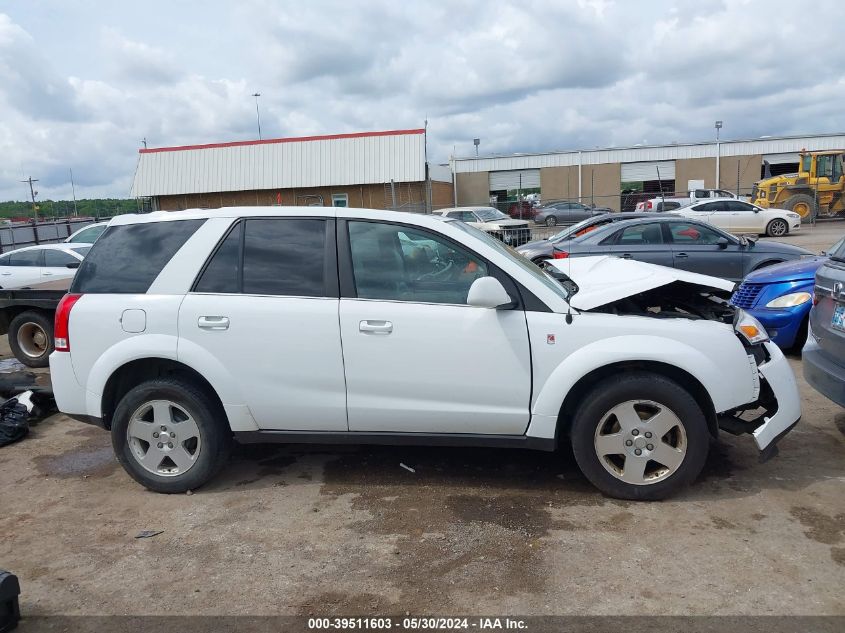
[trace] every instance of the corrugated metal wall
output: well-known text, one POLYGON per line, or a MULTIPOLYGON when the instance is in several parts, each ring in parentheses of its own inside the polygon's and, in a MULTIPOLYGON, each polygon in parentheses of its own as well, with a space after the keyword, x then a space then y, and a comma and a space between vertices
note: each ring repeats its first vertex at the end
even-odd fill
POLYGON ((138 197, 252 190, 283 189, 395 182, 420 182, 425 180, 424 134, 415 133, 366 135, 352 137, 311 140, 287 139, 260 143, 218 147, 171 149, 141 153, 130 195, 138 197))
MULTIPOLYGON (((705 143, 644 147, 637 147, 516 155, 485 158, 454 158, 453 163, 455 173, 489 172, 504 170, 529 169, 564 166, 583 165, 678 160, 697 158, 711 158, 716 156, 716 142, 705 143)), ((834 134, 720 142, 719 156, 747 156, 751 155, 791 153, 804 149, 815 151, 845 149, 845 134, 834 134)))

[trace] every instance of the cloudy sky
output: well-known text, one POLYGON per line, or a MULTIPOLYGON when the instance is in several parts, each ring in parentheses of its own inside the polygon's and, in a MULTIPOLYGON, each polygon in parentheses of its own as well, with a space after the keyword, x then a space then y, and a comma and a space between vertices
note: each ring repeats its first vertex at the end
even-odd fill
POLYGON ((722 0, 535 0, 397 1, 146 0, 142 2, 109 2, 105 0, 0 0, 0 200, 25 199, 29 188, 17 182, 30 175, 40 179, 40 198, 70 198, 69 171, 72 167, 79 197, 127 196, 143 137, 151 147, 256 138, 254 91, 259 93, 264 138, 419 127, 428 119, 433 160, 474 153, 472 137, 480 137, 484 154, 711 139, 715 119, 724 119, 723 138, 845 131, 844 3, 840 0, 816 0, 811 10, 798 10, 795 2, 722 0))

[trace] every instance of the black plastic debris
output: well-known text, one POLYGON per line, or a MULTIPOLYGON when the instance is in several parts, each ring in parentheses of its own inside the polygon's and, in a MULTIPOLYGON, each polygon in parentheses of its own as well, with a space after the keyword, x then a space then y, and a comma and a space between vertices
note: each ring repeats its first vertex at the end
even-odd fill
POLYGON ((0 405, 0 447, 18 441, 27 435, 29 428, 29 416, 34 406, 28 396, 29 392, 25 392, 17 396, 6 401, 0 405))
POLYGON ((160 534, 163 533, 163 530, 143 530, 137 534, 134 538, 138 539, 151 538, 160 534))
POLYGON ((19 603, 20 587, 18 579, 15 575, 4 570, 0 570, 0 633, 6 633, 15 629, 20 618, 19 603))

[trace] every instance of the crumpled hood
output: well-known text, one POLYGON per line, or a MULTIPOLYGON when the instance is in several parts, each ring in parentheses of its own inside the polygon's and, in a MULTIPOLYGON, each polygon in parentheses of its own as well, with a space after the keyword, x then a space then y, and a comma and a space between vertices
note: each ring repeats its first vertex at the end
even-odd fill
POLYGON ((763 283, 786 282, 798 281, 813 278, 816 271, 828 258, 820 256, 797 259, 765 267, 746 276, 745 281, 756 283, 763 283))
POLYGON ((579 291, 569 303, 576 309, 589 310, 624 298, 678 281, 685 282, 707 288, 731 292, 736 284, 727 280, 668 267, 610 256, 596 256, 594 257, 579 257, 546 261, 551 265, 570 278, 578 285, 579 291))

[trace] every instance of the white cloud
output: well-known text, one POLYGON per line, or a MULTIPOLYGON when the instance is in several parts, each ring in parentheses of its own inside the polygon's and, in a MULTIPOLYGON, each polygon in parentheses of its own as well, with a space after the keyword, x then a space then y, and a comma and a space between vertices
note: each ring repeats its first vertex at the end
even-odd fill
POLYGON ((786 1, 759 3, 731 0, 628 2, 600 0, 471 0, 459 3, 313 1, 281 4, 268 0, 214 1, 196 5, 152 0, 140 6, 83 2, 44 11, 35 3, 21 4, 0 19, 0 199, 23 198, 27 190, 17 182, 28 174, 41 179, 42 197, 69 196, 68 168, 72 166, 82 195, 127 195, 142 137, 155 146, 255 138, 254 92, 259 90, 264 137, 417 127, 429 118, 430 155, 436 160, 473 153, 472 138, 481 137, 484 152, 508 152, 711 139, 713 120, 725 120, 723 137, 736 138, 792 133, 841 131, 845 80, 838 58, 845 4, 820 0, 813 12, 794 11, 786 1), (785 14, 790 19, 770 21, 767 16, 785 14))

